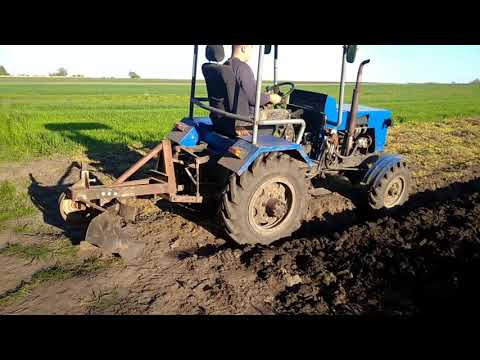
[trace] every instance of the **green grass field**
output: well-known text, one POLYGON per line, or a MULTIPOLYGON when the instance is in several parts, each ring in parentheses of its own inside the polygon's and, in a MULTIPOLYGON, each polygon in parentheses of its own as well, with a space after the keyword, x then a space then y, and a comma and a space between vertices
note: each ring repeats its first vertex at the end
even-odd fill
MULTIPOLYGON (((85 152, 110 152, 116 145, 142 147, 158 141, 170 130, 173 124, 187 114, 190 86, 186 83, 144 80, 59 79, 0 78, 0 161, 13 161, 61 155, 68 156, 85 152)), ((446 119, 480 116, 480 85, 423 85, 365 84, 361 97, 361 104, 376 107, 391 109, 397 123, 431 122, 446 119)), ((298 88, 323 92, 338 98, 338 87, 334 85, 299 84, 298 88)), ((198 88, 197 95, 202 96, 207 94, 202 83, 198 88)), ((348 85, 346 100, 350 101, 352 87, 348 85)))

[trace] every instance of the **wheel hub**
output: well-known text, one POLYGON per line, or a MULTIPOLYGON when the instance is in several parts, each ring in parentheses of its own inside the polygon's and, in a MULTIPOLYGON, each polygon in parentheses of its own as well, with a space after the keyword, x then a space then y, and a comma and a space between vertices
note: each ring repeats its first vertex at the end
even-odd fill
POLYGON ((287 180, 273 179, 260 186, 251 199, 249 209, 249 220, 252 226, 258 231, 274 230, 281 225, 290 214, 293 206, 293 187, 287 180))
POLYGON ((284 217, 288 210, 287 205, 286 203, 278 199, 269 199, 266 205, 266 212, 269 217, 273 217, 280 218, 284 217))
POLYGON ((391 208, 399 203, 402 197, 405 190, 405 181, 402 177, 398 177, 391 181, 386 190, 385 195, 385 199, 384 203, 387 208, 391 208))

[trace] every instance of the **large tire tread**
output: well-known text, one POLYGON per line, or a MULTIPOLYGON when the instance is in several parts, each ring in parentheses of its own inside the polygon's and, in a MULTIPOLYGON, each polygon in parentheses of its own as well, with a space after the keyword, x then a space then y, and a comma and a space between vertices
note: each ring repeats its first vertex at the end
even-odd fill
POLYGON ((412 179, 411 174, 405 162, 398 162, 389 169, 384 175, 381 180, 375 183, 368 191, 368 199, 367 199, 369 207, 374 210, 381 210, 386 211, 390 210, 385 207, 384 199, 384 195, 386 188, 391 181, 396 177, 402 175, 405 180, 405 190, 400 201, 394 208, 402 205, 408 200, 412 185, 412 179))
POLYGON ((224 226, 225 231, 229 237, 239 244, 256 244, 260 243, 266 245, 285 237, 289 236, 300 227, 305 215, 307 209, 308 199, 308 189, 309 183, 306 178, 302 181, 298 181, 299 176, 305 173, 305 169, 301 161, 295 159, 286 154, 269 154, 260 157, 254 162, 246 172, 239 177, 234 174, 232 174, 223 194, 220 209, 220 219, 224 226), (255 184, 260 177, 269 175, 270 174, 276 174, 293 177, 293 182, 297 185, 295 189, 297 200, 297 210, 289 220, 289 222, 279 238, 273 237, 267 235, 263 237, 254 231, 248 222, 248 200, 256 189, 255 184))

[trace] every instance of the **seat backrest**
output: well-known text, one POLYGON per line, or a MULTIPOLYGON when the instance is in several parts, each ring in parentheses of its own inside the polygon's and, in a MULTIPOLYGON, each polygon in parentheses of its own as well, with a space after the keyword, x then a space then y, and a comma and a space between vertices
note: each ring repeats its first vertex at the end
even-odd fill
MULTIPOLYGON (((238 91, 234 73, 231 66, 218 64, 224 57, 223 45, 208 45, 206 51, 206 57, 210 62, 203 65, 202 70, 206 83, 210 106, 234 114, 239 114, 238 110, 237 101, 235 101, 235 95, 238 91)), ((224 117, 215 113, 211 113, 210 116, 214 126, 215 131, 228 136, 234 136, 235 132, 236 120, 224 117)))
POLYGON ((233 74, 227 74, 229 69, 225 69, 223 65, 212 63, 207 63, 202 66, 202 72, 204 76, 206 82, 207 90, 209 101, 211 106, 218 109, 229 112, 231 111, 231 106, 227 84, 229 75, 233 78, 233 74))

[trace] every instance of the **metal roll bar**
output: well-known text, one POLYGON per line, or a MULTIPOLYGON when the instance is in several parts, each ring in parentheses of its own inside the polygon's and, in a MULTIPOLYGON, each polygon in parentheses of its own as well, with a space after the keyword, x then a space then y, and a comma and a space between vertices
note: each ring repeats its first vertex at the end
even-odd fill
MULTIPOLYGON (((265 126, 280 125, 286 125, 290 124, 295 125, 299 125, 301 126, 298 134, 296 143, 299 144, 300 143, 306 128, 306 122, 302 119, 286 119, 282 120, 258 120, 258 126, 265 125, 265 126)), ((201 108, 224 116, 230 118, 240 120, 254 124, 254 119, 247 117, 226 112, 202 103, 202 101, 208 101, 208 98, 194 98, 192 100, 193 104, 201 108)))
POLYGON ((346 62, 347 50, 347 46, 343 44, 343 50, 342 65, 341 69, 340 90, 339 99, 337 124, 335 124, 335 128, 339 128, 341 126, 343 119, 343 108, 344 100, 345 82, 346 62))
POLYGON ((295 125, 301 125, 297 138, 296 143, 300 144, 301 141, 306 128, 306 122, 302 119, 286 119, 284 120, 263 120, 259 122, 259 125, 286 125, 290 124, 295 125))
POLYGON ((274 45, 274 85, 277 85, 278 81, 278 45, 274 45))
POLYGON ((191 93, 190 100, 189 117, 193 119, 194 113, 194 106, 193 99, 195 98, 196 80, 197 71, 198 57, 198 45, 194 45, 194 55, 192 72, 191 93))
POLYGON ((260 106, 262 87, 263 64, 264 50, 264 45, 259 45, 259 56, 257 74, 256 100, 255 104, 254 123, 252 140, 252 144, 255 145, 257 144, 258 130, 260 110, 260 106))
POLYGON ((202 101, 209 101, 209 99, 207 98, 193 98, 192 101, 193 104, 199 107, 217 114, 222 115, 229 118, 236 119, 251 123, 252 123, 253 125, 254 121, 252 118, 234 114, 218 109, 202 103, 202 101))

